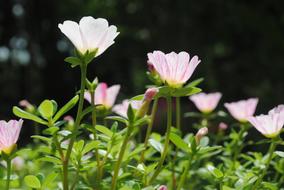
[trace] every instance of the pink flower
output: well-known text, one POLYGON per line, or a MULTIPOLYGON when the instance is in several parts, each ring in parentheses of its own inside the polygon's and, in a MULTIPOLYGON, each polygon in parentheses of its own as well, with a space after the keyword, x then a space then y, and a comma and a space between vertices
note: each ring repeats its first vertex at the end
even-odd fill
POLYGON ((109 47, 113 44, 115 39, 119 33, 117 31, 117 27, 113 25, 109 26, 108 21, 102 18, 98 18, 96 19, 90 16, 81 18, 79 24, 73 21, 68 20, 63 22, 63 24, 59 24, 58 26, 62 33, 66 35, 74 45, 78 51, 82 54, 86 53, 87 51, 92 52, 97 50, 99 52, 94 56, 98 56, 101 54, 109 47))
POLYGON ((0 150, 7 154, 10 154, 13 150, 15 147, 17 140, 18 140, 21 129, 22 128, 23 120, 20 119, 19 121, 15 120, 11 120, 8 122, 7 122, 3 120, 0 121, 0 150))
POLYGON ((160 51, 155 51, 152 53, 148 53, 148 63, 152 64, 159 75, 162 81, 168 85, 175 88, 181 87, 185 82, 187 82, 193 73, 195 69, 200 62, 200 61, 197 56, 194 56, 190 61, 190 57, 188 53, 184 52, 177 53, 173 52, 166 54, 160 51))
MULTIPOLYGON (((99 83, 95 91, 95 101, 94 101, 96 105, 102 105, 108 109, 112 107, 114 105, 115 101, 120 89, 120 85, 114 85, 108 88, 107 84, 105 83, 99 83)), ((85 99, 89 102, 91 103, 91 96, 90 92, 86 92, 84 95, 85 99)))
POLYGON ((168 190, 167 186, 163 185, 159 187, 158 190, 168 190))
POLYGON ((237 102, 229 103, 225 103, 224 105, 228 110, 233 117, 237 120, 241 122, 247 122, 248 117, 253 116, 255 112, 257 104, 258 104, 258 99, 256 98, 251 98, 247 100, 242 100, 237 102))
POLYGON ((120 104, 115 105, 112 110, 117 114, 126 118, 127 118, 127 112, 129 104, 131 104, 131 105, 133 109, 137 110, 141 107, 142 103, 142 101, 134 100, 122 100, 124 101, 120 104))
POLYGON ((207 93, 201 93, 194 95, 190 96, 189 98, 201 112, 205 113, 209 113, 213 111, 216 107, 222 96, 222 94, 218 92, 214 93, 205 94, 207 93))
POLYGON ((284 124, 284 105, 279 105, 268 112, 268 115, 261 115, 253 117, 249 117, 248 120, 258 131, 268 138, 273 138, 280 134, 282 128, 284 124))

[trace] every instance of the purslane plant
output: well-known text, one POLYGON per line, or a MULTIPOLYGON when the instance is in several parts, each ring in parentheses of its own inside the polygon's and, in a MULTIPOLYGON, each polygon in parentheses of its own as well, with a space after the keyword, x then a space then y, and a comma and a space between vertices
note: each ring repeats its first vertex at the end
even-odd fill
POLYGON ((212 189, 233 190, 250 189, 255 190, 278 189, 284 185, 282 177, 284 164, 284 152, 275 149, 283 145, 281 133, 284 123, 284 106, 280 105, 269 111, 267 115, 253 116, 259 99, 255 98, 231 103, 225 103, 225 107, 237 122, 238 129, 231 125, 225 112, 217 110, 217 106, 222 96, 221 92, 211 93, 200 93, 201 89, 196 86, 204 79, 194 80, 186 84, 190 80, 200 61, 197 56, 190 57, 187 52, 177 53, 173 52, 166 54, 161 51, 155 51, 147 54, 148 76, 152 83, 143 94, 129 99, 123 100, 121 104, 114 104, 120 90, 120 85, 109 86, 96 78, 92 81, 87 80, 87 68, 90 63, 112 45, 118 34, 116 26, 109 25, 107 20, 100 18, 96 19, 89 16, 81 19, 78 23, 71 21, 66 21, 58 25, 59 29, 75 46, 74 56, 64 59, 74 67, 80 68, 81 74, 81 81, 80 88, 75 96, 60 108, 54 100, 45 99, 38 105, 33 105, 26 100, 19 102, 24 109, 14 106, 13 111, 16 116, 31 121, 35 127, 45 126, 32 136, 36 141, 25 148, 16 151, 16 145, 23 122, 23 120, 0 121, 0 144, 1 156, 4 161, 1 165, 7 170, 0 170, 0 175, 4 177, 0 183, 0 187, 7 190, 11 187, 21 189, 54 189, 73 190, 77 189, 114 190, 165 190, 212 189), (193 119, 181 124, 183 97, 189 98, 195 105, 201 113, 186 113, 185 117, 189 116, 193 119), (263 155, 258 152, 247 151, 242 148, 256 145, 269 142, 270 146, 267 153, 263 155), (253 127, 268 139, 257 143, 245 136, 249 133, 253 132, 253 127), (77 112, 74 118, 67 113, 77 105, 77 112), (163 136, 155 132, 158 125, 166 131, 163 136), (144 139, 137 138, 143 131, 146 126, 144 139), (186 133, 183 129, 189 129, 192 133, 186 133), (195 117, 202 119, 200 124, 195 117), (166 99, 166 106, 162 103, 166 99))

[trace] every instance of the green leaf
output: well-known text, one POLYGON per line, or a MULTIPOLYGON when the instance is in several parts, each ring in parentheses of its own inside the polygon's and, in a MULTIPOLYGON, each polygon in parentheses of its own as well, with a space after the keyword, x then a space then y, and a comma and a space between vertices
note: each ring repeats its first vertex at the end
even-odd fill
POLYGON ((49 174, 45 179, 42 185, 43 187, 47 187, 51 185, 57 177, 58 175, 58 173, 53 172, 49 174))
POLYGON ((75 57, 68 57, 64 59, 64 61, 71 64, 71 67, 75 67, 81 64, 81 60, 79 58, 75 57))
POLYGON ((179 136, 174 133, 170 133, 170 140, 179 148, 185 151, 185 152, 189 152, 189 148, 187 143, 183 141, 183 139, 179 137, 179 136))
POLYGON ((51 139, 43 136, 38 135, 35 135, 31 136, 32 138, 37 139, 44 141, 48 143, 51 143, 51 139))
POLYGON ((82 155, 84 155, 94 149, 99 147, 100 141, 93 141, 91 142, 86 145, 85 146, 82 152, 82 155))
POLYGON ((59 129, 60 128, 53 126, 55 127, 50 127, 44 130, 43 129, 43 134, 48 135, 52 135, 56 133, 59 129))
POLYGON ((128 120, 122 117, 118 116, 109 116, 107 117, 106 118, 106 119, 111 120, 117 121, 126 124, 124 125, 128 125, 128 120))
POLYGON ((130 99, 133 100, 139 101, 144 99, 144 94, 140 94, 140 95, 135 96, 130 99))
POLYGON ((215 177, 218 179, 222 178, 224 175, 222 171, 218 169, 211 165, 208 165, 207 168, 210 173, 215 177))
POLYGON ((171 88, 167 86, 162 86, 164 87, 160 87, 158 92, 156 96, 157 98, 160 97, 166 97, 170 96, 171 92, 171 88))
POLYGON ((178 89, 172 93, 172 96, 177 97, 189 96, 200 92, 203 91, 199 88, 193 87, 186 87, 178 89))
POLYGON ((79 99, 79 96, 77 95, 74 97, 61 108, 56 114, 53 119, 55 121, 56 121, 63 115, 71 109, 76 105, 79 99))
POLYGON ((46 155, 46 156, 43 157, 38 159, 38 161, 42 161, 49 162, 56 164, 60 164, 59 165, 61 164, 61 160, 58 158, 51 156, 46 155))
POLYGON ((83 111, 80 116, 80 120, 82 120, 86 115, 90 113, 94 110, 95 106, 91 105, 92 106, 89 106, 83 110, 83 111))
POLYGON ((161 153, 162 153, 163 149, 163 145, 159 142, 153 139, 149 139, 148 141, 151 146, 156 150, 161 153))
POLYGON ((184 85, 185 88, 190 87, 194 87, 198 85, 199 84, 204 81, 204 78, 201 78, 197 79, 193 81, 185 86, 184 85))
POLYGON ((54 105, 52 101, 50 100, 44 100, 40 105, 38 108, 38 110, 40 114, 43 118, 48 119, 52 117, 55 112, 54 105))
POLYGON ((150 117, 146 115, 147 116, 145 116, 142 118, 136 121, 135 120, 134 126, 139 126, 137 127, 142 126, 148 124, 150 121, 150 117))
POLYGON ((25 175, 24 181, 25 183, 28 187, 37 189, 41 188, 41 183, 40 181, 36 176, 32 175, 27 175, 26 177, 25 175))
POLYGON ((274 153, 279 156, 283 158, 284 158, 284 152, 282 151, 275 151, 274 153))
POLYGON ((209 143, 209 138, 206 136, 205 136, 201 138, 200 143, 199 145, 203 147, 206 147, 209 143))
POLYGON ((133 123, 135 118, 135 114, 133 109, 131 105, 132 104, 129 104, 127 112, 127 116, 129 121, 131 122, 129 123, 133 123))
POLYGON ((98 132, 99 131, 109 137, 112 137, 113 136, 113 132, 111 130, 104 126, 100 125, 96 125, 95 128, 98 132))
POLYGON ((85 55, 84 54, 84 59, 86 64, 90 63, 95 57, 98 51, 98 48, 97 48, 91 52, 87 51, 85 55))
POLYGON ((44 125, 47 125, 47 122, 37 116, 23 110, 16 106, 14 106, 13 109, 13 113, 17 116, 21 118, 31 120, 44 125))
POLYGON ((84 140, 79 140, 79 141, 75 143, 73 148, 74 148, 75 151, 79 153, 80 151, 81 153, 83 149, 85 144, 84 140))

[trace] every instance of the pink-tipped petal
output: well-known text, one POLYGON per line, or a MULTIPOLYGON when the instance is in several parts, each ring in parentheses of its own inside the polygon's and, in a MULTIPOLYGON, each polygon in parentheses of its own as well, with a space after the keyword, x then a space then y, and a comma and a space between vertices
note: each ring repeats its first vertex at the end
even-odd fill
POLYGON ((107 105, 110 107, 112 107, 114 104, 118 94, 120 90, 120 85, 115 85, 111 86, 111 87, 107 89, 107 105))

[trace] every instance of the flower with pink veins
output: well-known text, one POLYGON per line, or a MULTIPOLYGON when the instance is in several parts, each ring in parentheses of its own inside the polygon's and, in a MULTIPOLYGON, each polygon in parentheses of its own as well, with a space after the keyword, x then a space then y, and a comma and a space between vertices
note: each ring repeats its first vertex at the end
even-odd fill
POLYGON ((103 18, 98 18, 96 19, 90 16, 86 16, 81 19, 79 23, 72 21, 68 20, 63 22, 63 24, 59 24, 58 26, 62 33, 65 34, 81 54, 85 54, 87 51, 92 52, 97 51, 95 56, 99 56, 101 54, 109 47, 114 44, 114 40, 120 32, 117 32, 117 27, 113 25, 109 26, 109 24, 107 20, 103 18))
POLYGON ((269 111, 267 115, 261 115, 253 117, 249 117, 248 120, 256 129, 266 137, 269 138, 273 138, 279 135, 284 124, 284 105, 280 105, 276 107, 269 111))
POLYGON ((23 122, 24 121, 20 119, 19 121, 15 120, 11 120, 8 122, 7 122, 3 120, 0 121, 0 150, 7 154, 10 154, 14 149, 16 145, 22 126, 23 122))
POLYGON ((187 52, 181 52, 177 54, 177 53, 173 52, 166 54, 160 51, 155 51, 152 53, 148 53, 148 63, 152 64, 153 65, 155 70, 159 75, 162 81, 171 87, 178 88, 188 81, 196 68, 200 61, 197 56, 193 56, 192 60, 187 52))
POLYGON ((122 100, 124 101, 120 104, 115 105, 112 110, 117 114, 126 118, 127 118, 127 112, 129 104, 131 104, 131 105, 134 110, 138 110, 141 106, 142 105, 142 101, 138 100, 131 100, 125 99, 127 100, 122 100))
POLYGON ((256 108, 256 107, 258 103, 258 98, 250 98, 250 99, 238 101, 239 102, 225 103, 224 105, 233 117, 237 120, 241 122, 247 122, 248 117, 250 117, 254 115, 256 108))
MULTIPOLYGON (((106 83, 99 83, 95 91, 95 101, 94 101, 96 105, 102 105, 106 108, 108 109, 112 107, 114 105, 115 101, 120 89, 120 85, 114 85, 110 87, 108 87, 106 83)), ((90 92, 85 92, 84 97, 87 101, 91 103, 91 96, 90 92)))
POLYGON ((216 93, 207 93, 209 94, 204 93, 200 93, 190 96, 189 98, 201 112, 205 113, 209 113, 213 111, 217 106, 222 96, 222 94, 218 92, 214 92, 216 93))

